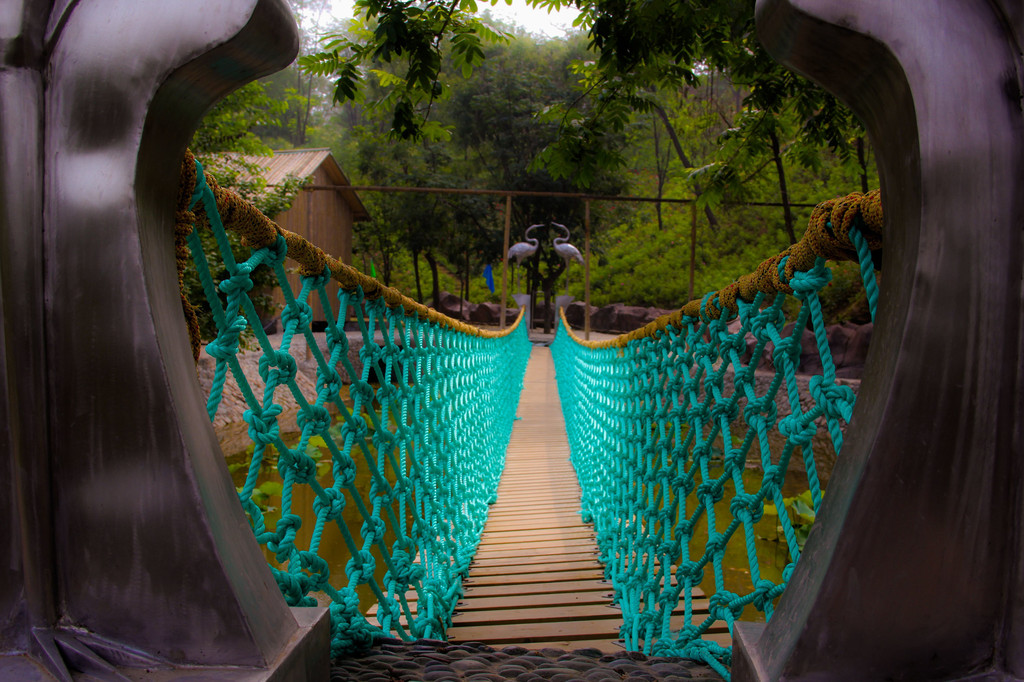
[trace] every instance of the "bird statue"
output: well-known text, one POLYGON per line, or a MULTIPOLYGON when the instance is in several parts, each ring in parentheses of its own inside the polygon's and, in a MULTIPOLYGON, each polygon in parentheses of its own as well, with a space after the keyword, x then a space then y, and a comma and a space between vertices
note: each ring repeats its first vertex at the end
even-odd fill
POLYGON ((575 261, 582 265, 584 264, 584 260, 581 254, 577 248, 571 244, 567 243, 570 235, 569 229, 561 224, 552 222, 552 225, 561 231, 564 231, 564 236, 556 237, 553 241, 555 252, 565 261, 566 267, 566 295, 568 295, 568 288, 569 284, 568 277, 568 268, 570 261, 575 261))
MULTIPOLYGON (((517 266, 521 266, 523 260, 535 254, 539 246, 539 242, 537 238, 530 237, 531 232, 537 228, 542 226, 542 224, 535 224, 526 229, 524 235, 526 241, 516 243, 509 247, 507 256, 509 260, 515 260, 517 266)), ((521 280, 521 272, 519 276, 521 280)))
POLYGON ((570 260, 574 260, 580 264, 584 264, 584 260, 581 254, 577 248, 567 242, 570 232, 565 226, 557 223, 551 223, 557 228, 565 233, 563 237, 557 237, 553 240, 556 253, 565 261, 567 266, 570 260))

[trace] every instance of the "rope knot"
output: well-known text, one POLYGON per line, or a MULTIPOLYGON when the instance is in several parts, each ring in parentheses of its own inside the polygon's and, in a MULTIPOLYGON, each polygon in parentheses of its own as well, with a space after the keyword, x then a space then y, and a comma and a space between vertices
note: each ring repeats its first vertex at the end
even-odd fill
POLYGON ((360 530, 361 535, 364 539, 373 543, 378 543, 383 539, 385 532, 385 524, 383 520, 377 517, 371 517, 363 523, 360 530))
POLYGON ((318 275, 306 275, 301 278, 302 284, 304 287, 308 281, 313 291, 324 287, 332 280, 332 275, 329 266, 325 263, 323 270, 318 275))
POLYGON ((370 404, 374 400, 375 394, 372 386, 367 381, 357 380, 352 383, 349 388, 350 396, 357 405, 363 405, 370 404))
POLYGON ((761 579, 756 583, 753 595, 753 603, 757 609, 763 612, 775 596, 774 592, 777 584, 765 579, 761 579))
POLYGON ((280 405, 272 404, 258 414, 253 410, 246 410, 243 414, 243 420, 249 425, 248 432, 249 438, 255 442, 264 445, 273 443, 279 439, 280 435, 279 426, 276 419, 283 409, 280 405))
POLYGON ((747 493, 744 493, 735 495, 730 502, 730 511, 734 518, 744 521, 748 520, 755 523, 762 518, 764 511, 763 504, 757 496, 747 493), (744 515, 750 518, 745 520, 744 515))
POLYGON ((340 347, 341 353, 347 355, 349 348, 349 344, 347 336, 343 328, 343 320, 339 320, 338 325, 329 325, 325 331, 326 335, 327 346, 330 353, 333 354, 336 347, 340 347))
POLYGON ((238 270, 232 275, 222 281, 219 285, 219 289, 229 297, 250 291, 254 285, 251 279, 249 270, 244 263, 238 265, 238 270))
POLYGON ((346 505, 346 500, 342 491, 334 488, 325 488, 322 493, 317 495, 313 501, 313 508, 314 514, 318 517, 328 521, 337 520, 341 518, 346 505))
POLYGON ((330 607, 331 621, 331 638, 332 642, 331 651, 332 659, 357 651, 368 649, 372 644, 379 631, 369 624, 365 619, 360 610, 358 596, 353 588, 347 587, 338 591, 330 607))
POLYGON ((212 357, 219 361, 224 361, 234 357, 237 353, 239 345, 239 335, 245 330, 247 323, 244 317, 239 315, 235 317, 229 325, 219 333, 217 337, 206 346, 206 352, 212 357))
POLYGON ((297 416, 297 423, 302 432, 322 433, 330 428, 331 422, 331 416, 329 412, 325 407, 318 405, 311 405, 306 409, 300 411, 297 416))
POLYGON ((810 446, 816 431, 815 425, 811 422, 805 425, 801 424, 801 414, 794 413, 782 419, 779 423, 778 427, 781 434, 785 436, 787 440, 801 447, 806 447, 810 446))
POLYGON ((680 564, 676 570, 676 583, 681 585, 688 581, 690 585, 696 586, 702 583, 704 576, 704 565, 693 561, 687 561, 680 564))
POLYGON ((818 258, 814 267, 810 270, 802 272, 799 271, 794 273, 790 281, 790 285, 797 297, 801 299, 805 298, 811 294, 819 291, 827 285, 832 279, 832 274, 830 269, 824 266, 824 259, 818 258))
POLYGON ((300 516, 293 514, 284 514, 278 522, 272 537, 267 544, 269 550, 275 553, 276 560, 281 564, 288 560, 295 550, 294 541, 297 530, 302 526, 302 520, 300 516))
POLYGON ((356 467, 355 462, 349 454, 343 452, 339 458, 335 460, 335 479, 337 484, 343 487, 349 487, 354 483, 356 475, 356 467))
POLYGON ((270 354, 263 354, 259 360, 259 374, 266 384, 275 386, 289 382, 294 379, 297 373, 297 365, 295 359, 287 352, 278 350, 270 354))
POLYGON ((318 397, 325 401, 330 400, 336 397, 340 391, 342 386, 342 380, 337 371, 331 368, 328 368, 317 372, 316 386, 318 397))
POLYGON ((715 593, 709 600, 709 609, 710 617, 715 620, 723 620, 728 622, 727 613, 733 620, 739 618, 743 610, 744 606, 737 594, 723 590, 715 593))
POLYGON ((272 268, 276 265, 284 263, 287 253, 287 243, 284 237, 278 234, 276 238, 272 244, 263 247, 267 254, 265 263, 272 268))
MULTIPOLYGON (((317 464, 312 458, 303 453, 295 453, 286 467, 292 471, 296 482, 304 484, 309 484, 316 480, 317 472, 317 464)), ((283 456, 279 461, 279 468, 284 462, 283 456)))
POLYGON ((411 555, 407 552, 403 550, 398 550, 392 553, 391 561, 392 569, 385 575, 385 582, 392 581, 403 588, 403 592, 405 587, 409 586, 423 578, 425 571, 422 565, 414 564, 411 555))
POLYGON ((794 335, 784 338, 776 344, 772 357, 774 366, 779 369, 791 364, 794 368, 799 364, 801 351, 801 347, 799 338, 800 332, 794 328, 794 335))
POLYGON ((704 481, 697 488, 697 496, 709 506, 713 503, 719 502, 724 497, 724 487, 721 483, 714 481, 704 481))
POLYGON ((843 386, 832 383, 827 383, 822 375, 814 375, 809 382, 809 390, 817 405, 821 406, 828 417, 833 418, 840 418, 848 422, 850 421, 856 397, 852 389, 848 386, 843 386))
MULTIPOLYGON (((329 585, 330 570, 327 562, 316 554, 308 551, 299 551, 298 556, 301 567, 308 572, 304 588, 308 594, 309 591, 317 592, 323 591, 324 587, 329 585)), ((314 603, 309 605, 315 606, 316 604, 314 599, 314 603)))
POLYGON ((353 414, 350 418, 346 420, 341 424, 340 433, 343 442, 348 443, 350 438, 358 440, 364 439, 368 433, 368 427, 363 417, 359 414, 353 414))
POLYGON ((367 550, 361 550, 354 555, 346 564, 346 574, 349 579, 350 583, 361 584, 368 583, 373 577, 376 565, 374 557, 367 550))
POLYGON ((286 329, 304 329, 310 325, 312 317, 312 310, 309 304, 303 301, 295 300, 284 307, 281 315, 281 319, 283 324, 286 329))

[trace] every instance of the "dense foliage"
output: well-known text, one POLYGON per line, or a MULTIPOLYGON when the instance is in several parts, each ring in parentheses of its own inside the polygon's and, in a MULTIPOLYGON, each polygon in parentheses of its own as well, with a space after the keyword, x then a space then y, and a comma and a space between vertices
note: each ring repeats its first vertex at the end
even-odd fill
MULTIPOLYGON (((697 219, 687 204, 592 201, 592 303, 619 302, 675 308, 690 296, 691 232, 695 230, 694 295, 721 287, 799 237, 813 202, 877 185, 871 151, 856 120, 831 96, 772 62, 753 38, 753 3, 746 0, 690 0, 684 3, 630 0, 579 0, 581 33, 562 39, 541 40, 479 15, 473 1, 407 3, 396 0, 356 0, 358 18, 344 26, 326 14, 327 0, 292 0, 305 39, 299 63, 222 103, 196 139, 209 151, 329 146, 354 184, 464 189, 482 188, 609 195, 628 194, 698 201, 697 219)), ((372 219, 356 225, 354 264, 420 300, 435 304, 442 289, 475 301, 498 299, 484 285, 483 268, 492 265, 499 288, 505 201, 500 195, 363 193, 372 219)), ((511 206, 511 242, 521 241, 527 225, 556 222, 568 225, 574 242, 583 249, 584 201, 568 198, 516 197, 511 206)), ((566 265, 551 249, 554 230, 540 229, 541 249, 525 266, 525 287, 548 297, 563 291, 566 265)), ((833 319, 858 319, 856 272, 839 269, 826 297, 833 319)), ((288 193, 241 185, 272 213, 287 204, 288 193)), ((581 267, 569 265, 570 294, 583 298, 581 267)))

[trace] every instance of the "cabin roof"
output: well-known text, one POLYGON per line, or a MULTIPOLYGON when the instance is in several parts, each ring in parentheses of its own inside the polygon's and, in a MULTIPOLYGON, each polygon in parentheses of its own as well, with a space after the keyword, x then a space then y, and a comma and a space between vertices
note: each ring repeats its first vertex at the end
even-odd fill
MULTIPOLYGON (((340 187, 345 187, 351 184, 330 152, 328 148, 312 148, 310 149, 278 150, 272 152, 273 156, 244 156, 246 160, 256 163, 265 169, 263 176, 269 186, 281 184, 289 175, 303 179, 312 175, 318 168, 323 167, 331 184, 340 187)), ((352 212, 354 220, 365 220, 369 218, 369 213, 353 190, 341 190, 340 194, 349 206, 352 212)))

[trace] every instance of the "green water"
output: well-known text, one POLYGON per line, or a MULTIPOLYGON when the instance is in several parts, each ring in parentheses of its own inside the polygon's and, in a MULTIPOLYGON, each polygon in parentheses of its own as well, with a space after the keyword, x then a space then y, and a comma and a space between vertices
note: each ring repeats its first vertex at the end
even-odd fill
MULTIPOLYGON (((268 446, 260 467, 256 485, 272 492, 268 495, 258 495, 253 499, 263 511, 266 528, 272 532, 281 516, 282 494, 278 490, 283 481, 278 471, 276 448, 268 446)), ((317 554, 328 563, 331 575, 330 582, 336 589, 349 585, 345 567, 352 554, 337 523, 332 521, 325 524, 317 554)), ((295 484, 292 489, 291 513, 301 516, 303 523, 296 533, 295 545, 298 550, 309 550, 316 517, 312 507, 317 495, 310 486, 295 484)), ((235 486, 240 489, 244 484, 249 471, 253 450, 251 443, 243 449, 238 450, 237 427, 223 429, 221 440, 226 453, 233 447, 235 453, 225 457, 235 486)), ((370 466, 361 450, 354 446, 351 453, 356 465, 355 487, 369 510, 372 478, 370 466)), ((360 550, 364 544, 360 532, 365 519, 349 493, 345 491, 346 503, 341 519, 360 550)), ((317 461, 318 480, 325 489, 333 484, 331 453, 325 446, 310 445, 306 452, 317 461)), ((282 430, 282 439, 290 449, 297 445, 300 435, 295 424, 295 414, 284 413, 279 420, 282 430)), ((383 578, 388 569, 375 545, 369 549, 376 561, 375 578, 383 591, 383 578)), ((356 586, 364 612, 378 600, 368 584, 356 586)), ((386 513, 382 512, 381 518, 385 520, 386 530, 383 542, 390 549, 398 535, 386 513)), ((269 564, 283 570, 287 567, 278 563, 273 553, 265 546, 260 546, 269 564)), ((382 474, 390 484, 397 478, 389 463, 385 465, 382 474)), ((395 519, 401 520, 402 509, 396 500, 391 506, 395 519)), ((321 605, 329 604, 327 596, 321 593, 312 593, 321 605)), ((371 443, 367 442, 371 457, 377 456, 371 443)), ((407 524, 411 524, 411 512, 407 509, 405 515, 407 524)))
MULTIPOLYGON (((778 583, 789 558, 789 552, 779 530, 777 517, 767 514, 755 525, 755 549, 762 578, 778 583)), ((751 592, 753 588, 742 526, 726 547, 723 563, 724 589, 740 595, 751 592)), ((344 569, 352 554, 335 522, 325 525, 318 553, 330 566, 332 586, 340 589, 349 583, 344 569)), ((248 473, 253 450, 251 445, 241 446, 238 439, 239 430, 244 437, 244 428, 233 426, 222 430, 221 437, 225 452, 234 451, 226 458, 235 486, 241 488, 248 473)), ((295 546, 301 550, 308 549, 314 526, 313 502, 316 496, 310 486, 294 485, 292 495, 292 512, 305 519, 295 538, 295 546)), ((355 486, 368 506, 371 484, 371 472, 365 457, 356 447, 352 453, 356 466, 355 486)), ((273 531, 281 515, 282 498, 279 492, 255 500, 263 510, 267 529, 273 531)), ((363 546, 360 531, 364 518, 346 492, 347 501, 342 520, 358 546, 363 546)), ((270 483, 283 483, 277 469, 276 450, 269 446, 260 468, 257 487, 270 483)), ((308 451, 318 462, 318 479, 323 487, 329 487, 332 481, 330 452, 324 447, 311 446, 308 451)), ((787 471, 782 493, 786 497, 793 497, 808 489, 806 475, 798 465, 787 471)), ((724 531, 730 520, 729 504, 735 492, 733 481, 725 483, 725 495, 715 506, 717 531, 724 531)), ((695 559, 701 555, 707 539, 707 515, 703 514, 695 529, 691 555, 695 559)), ((283 414, 280 419, 284 442, 291 448, 297 444, 300 436, 294 426, 294 414, 283 414), (292 430, 285 433, 291 423, 292 430)), ((763 472, 749 464, 742 474, 746 492, 757 492, 763 472)), ((367 584, 357 588, 364 612, 378 600, 367 584)), ((713 570, 707 566, 701 587, 708 596, 717 591, 713 570)), ((377 561, 375 576, 383 590, 383 577, 387 569, 376 546, 370 549, 377 561)), ((764 615, 749 604, 741 617, 745 620, 764 620, 764 615)), ((385 544, 390 548, 397 536, 392 523, 386 519, 385 544)), ((264 554, 271 565, 283 569, 269 550, 263 545, 264 554)), ((390 483, 395 481, 395 473, 386 464, 383 475, 390 483)), ((709 470, 712 477, 720 476, 722 469, 720 463, 709 470)), ((395 518, 400 520, 402 512, 396 501, 392 506, 395 518)), ((319 603, 327 605, 326 595, 314 593, 319 603)), ((411 511, 407 509, 405 515, 407 523, 411 523, 411 511)), ((692 513, 695 503, 690 497, 688 511, 692 513)))

